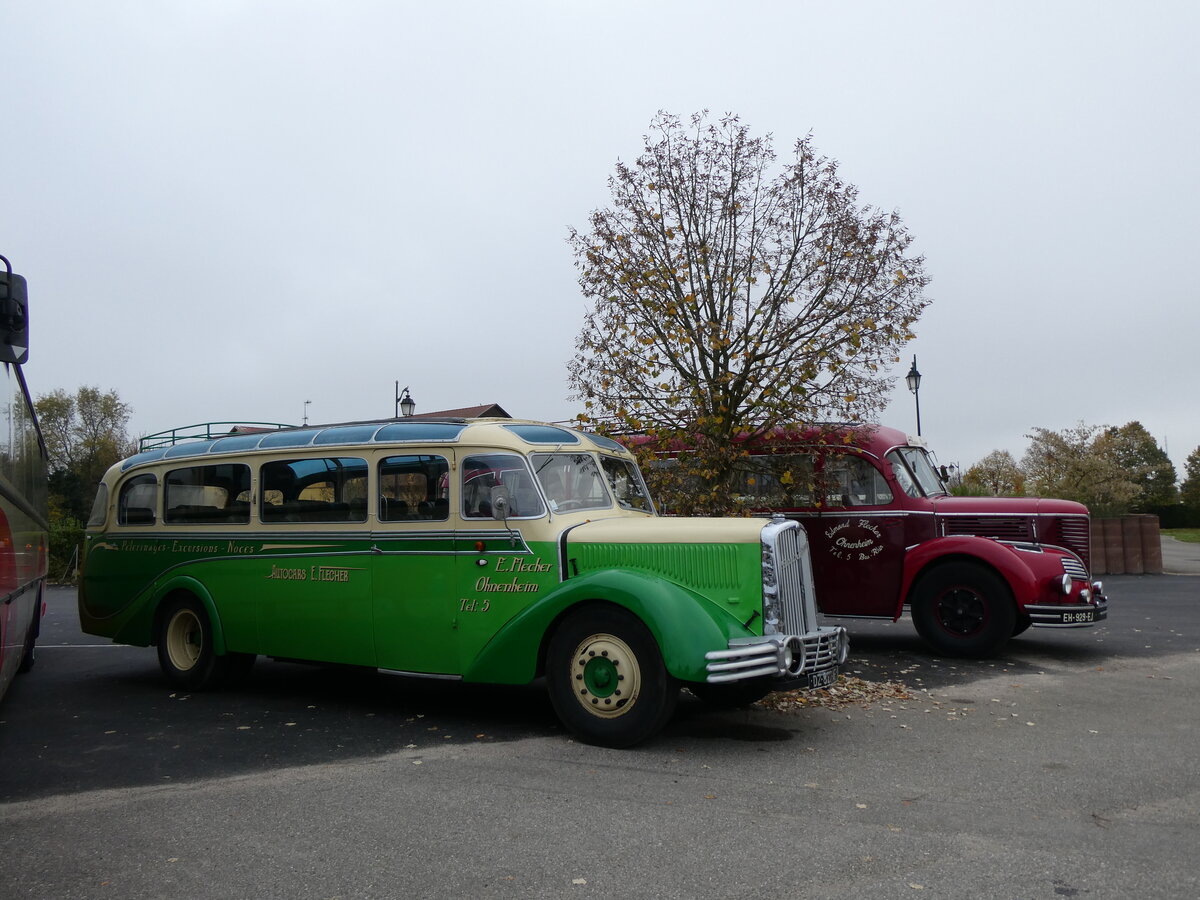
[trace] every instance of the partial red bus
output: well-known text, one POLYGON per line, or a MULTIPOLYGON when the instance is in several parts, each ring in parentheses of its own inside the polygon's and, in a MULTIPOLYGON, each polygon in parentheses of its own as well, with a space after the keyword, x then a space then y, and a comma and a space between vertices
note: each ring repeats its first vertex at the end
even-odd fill
POLYGON ((1107 618, 1107 602, 1101 583, 1090 579, 1090 524, 1088 508, 1076 502, 1052 499, 951 496, 923 440, 883 426, 841 426, 799 431, 779 430, 748 445, 749 455, 740 463, 735 489, 755 513, 781 513, 802 523, 808 533, 819 608, 825 616, 898 620, 907 608, 918 633, 930 647, 942 655, 984 657, 998 653, 1010 638, 1030 628, 1074 628, 1090 626, 1107 618))
POLYGON ((25 279, 13 273, 7 259, 0 255, 0 362, 4 363, 0 386, 3 391, 3 415, 0 421, 0 700, 6 693, 15 675, 32 667, 44 604, 43 595, 48 563, 47 478, 47 453, 21 367, 29 354, 25 279))

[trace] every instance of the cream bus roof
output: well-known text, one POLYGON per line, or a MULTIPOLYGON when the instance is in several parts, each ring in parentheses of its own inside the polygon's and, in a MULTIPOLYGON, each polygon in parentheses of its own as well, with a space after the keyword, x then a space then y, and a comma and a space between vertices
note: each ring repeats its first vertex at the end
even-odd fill
POLYGON ((522 451, 562 449, 599 450, 629 456, 628 452, 622 445, 608 438, 553 424, 507 418, 461 419, 426 419, 398 419, 281 429, 263 432, 242 433, 202 440, 187 441, 138 453, 119 463, 120 471, 159 460, 208 458, 270 450, 392 446, 444 444, 467 444, 522 451))

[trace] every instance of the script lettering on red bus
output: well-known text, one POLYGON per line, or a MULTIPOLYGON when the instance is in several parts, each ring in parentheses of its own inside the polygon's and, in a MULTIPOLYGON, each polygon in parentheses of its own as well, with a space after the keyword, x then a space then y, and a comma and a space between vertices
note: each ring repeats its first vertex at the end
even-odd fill
POLYGON ((834 557, 844 560, 868 560, 879 554, 883 550, 881 530, 867 519, 859 519, 857 523, 844 521, 826 530, 824 535, 830 539, 830 552, 834 557))

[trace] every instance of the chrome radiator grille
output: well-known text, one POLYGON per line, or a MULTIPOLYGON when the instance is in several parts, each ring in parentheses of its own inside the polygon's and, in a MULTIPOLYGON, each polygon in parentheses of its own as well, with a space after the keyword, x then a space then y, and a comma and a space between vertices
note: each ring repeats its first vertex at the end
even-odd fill
POLYGON ((1079 561, 1071 557, 1064 556, 1062 560, 1062 565, 1065 573, 1071 576, 1072 578, 1086 581, 1088 577, 1087 571, 1079 561))
POLYGON ((774 520, 764 528, 762 536, 764 600, 773 605, 774 623, 771 614, 767 616, 768 625, 772 624, 780 632, 790 634, 804 634, 817 628, 815 599, 805 587, 812 584, 812 574, 806 534, 796 521, 774 520))

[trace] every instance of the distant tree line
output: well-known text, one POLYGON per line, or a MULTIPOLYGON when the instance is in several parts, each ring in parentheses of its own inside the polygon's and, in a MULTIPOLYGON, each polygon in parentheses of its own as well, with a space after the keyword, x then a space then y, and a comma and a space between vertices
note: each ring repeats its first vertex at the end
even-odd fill
POLYGON ((49 460, 50 576, 57 579, 69 574, 77 552, 81 550, 84 527, 96 494, 97 485, 107 469, 114 463, 136 451, 136 447, 126 431, 132 410, 113 389, 106 392, 94 386, 81 386, 72 394, 60 388, 35 399, 35 408, 46 444, 49 460))
POLYGON ((964 472, 957 493, 1000 496, 1032 495, 1075 500, 1086 504, 1094 516, 1102 517, 1136 513, 1157 513, 1166 528, 1200 523, 1200 446, 1188 456, 1184 481, 1179 486, 1177 473, 1168 456, 1140 422, 1134 420, 1120 427, 1091 426, 1081 423, 1057 432, 1040 426, 1027 435, 1032 443, 1019 463, 1007 450, 994 450, 964 472))

